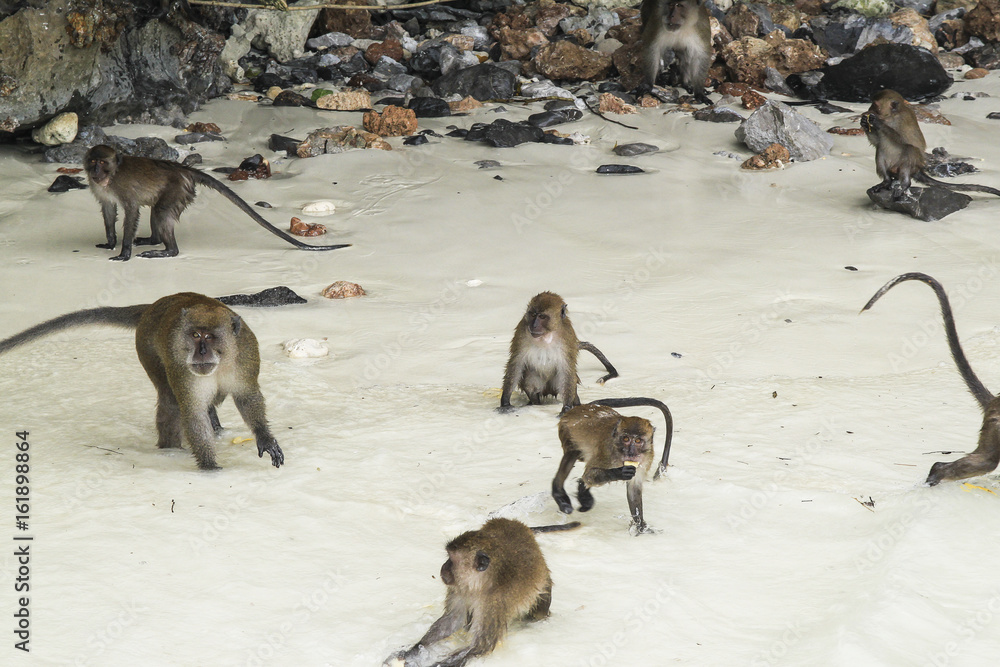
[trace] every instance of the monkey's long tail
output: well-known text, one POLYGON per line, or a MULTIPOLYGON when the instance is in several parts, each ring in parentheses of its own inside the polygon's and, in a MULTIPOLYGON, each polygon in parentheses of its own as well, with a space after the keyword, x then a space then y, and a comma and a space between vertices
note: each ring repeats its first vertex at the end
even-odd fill
POLYGON ((604 366, 609 373, 598 380, 598 384, 603 384, 608 380, 619 376, 618 372, 603 353, 591 343, 579 340, 578 345, 579 350, 585 350, 593 354, 604 366))
POLYGON ((562 524, 548 525, 542 526, 530 527, 530 530, 534 533, 541 533, 556 532, 572 530, 579 527, 582 524, 578 521, 562 524))
POLYGON ((921 170, 914 177, 914 179, 926 185, 936 185, 952 191, 962 191, 981 192, 1000 196, 1000 189, 998 189, 987 186, 975 184, 956 184, 944 182, 933 178, 921 170))
POLYGON ((44 336, 74 327, 99 324, 115 326, 132 329, 136 328, 143 313, 151 304, 122 307, 107 307, 82 310, 60 316, 36 325, 0 342, 0 355, 16 347, 33 341, 44 336))
POLYGON ((608 398, 591 401, 590 405, 600 405, 615 408, 625 407, 646 406, 654 407, 662 411, 665 421, 665 442, 661 461, 654 475, 654 479, 658 479, 667 466, 669 457, 672 440, 673 420, 668 407, 658 400, 644 397, 632 397, 630 398, 608 398))
POLYGON ((960 344, 949 300, 943 286, 934 278, 926 274, 918 272, 912 272, 896 276, 880 288, 862 309, 861 313, 867 310, 882 296, 893 287, 902 282, 910 280, 917 280, 925 283, 933 289, 939 301, 940 306, 950 350, 957 367, 971 392, 984 410, 994 397, 976 375, 968 361, 960 344))
POLYGON ((195 169, 188 169, 197 183, 207 186, 219 192, 244 212, 252 219, 267 230, 296 247, 304 250, 323 251, 348 247, 352 244, 322 245, 310 245, 302 242, 287 234, 274 226, 255 211, 237 194, 225 185, 216 179, 195 169))

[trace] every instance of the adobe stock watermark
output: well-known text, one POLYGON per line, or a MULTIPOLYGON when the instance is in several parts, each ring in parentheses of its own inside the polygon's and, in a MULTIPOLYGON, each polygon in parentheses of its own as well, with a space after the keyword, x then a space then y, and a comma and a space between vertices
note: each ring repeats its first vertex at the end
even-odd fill
POLYGON ((663 607, 676 597, 676 590, 671 579, 659 584, 651 594, 622 616, 622 627, 606 639, 593 644, 590 657, 577 662, 578 667, 604 667, 620 665, 616 658, 623 647, 636 637, 645 631, 663 607))
POLYGON ((74 659, 74 667, 84 667, 102 664, 98 659, 116 642, 124 636, 128 629, 135 625, 141 613, 150 611, 148 607, 140 606, 135 600, 131 600, 110 620, 101 628, 91 634, 85 642, 86 653, 74 659))
POLYGON ((1000 589, 994 589, 992 595, 976 609, 969 611, 966 620, 961 623, 956 634, 956 639, 948 642, 938 650, 930 653, 924 663, 924 667, 946 667, 951 664, 952 659, 959 657, 966 647, 970 644, 995 622, 997 616, 1000 612, 1000 589))
POLYGON ((867 572, 886 557, 888 553, 898 546, 905 535, 920 516, 926 515, 933 508, 933 504, 929 496, 924 493, 919 493, 914 496, 912 503, 912 508, 890 523, 874 537, 869 540, 862 554, 855 559, 855 567, 859 575, 867 572))

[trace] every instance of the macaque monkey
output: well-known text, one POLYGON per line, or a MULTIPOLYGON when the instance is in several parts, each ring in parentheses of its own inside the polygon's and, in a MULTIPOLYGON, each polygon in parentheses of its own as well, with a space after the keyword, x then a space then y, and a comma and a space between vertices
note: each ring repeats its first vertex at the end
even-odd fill
POLYGON ((705 82, 713 55, 709 11, 695 0, 642 0, 641 9, 643 56, 643 86, 651 90, 661 70, 664 53, 668 48, 674 52, 683 85, 700 103, 712 104, 705 92, 705 82))
POLYGON ((861 311, 867 310, 882 296, 895 285, 908 280, 918 280, 927 284, 933 289, 939 301, 949 346, 953 359, 969 390, 979 403, 984 415, 978 445, 975 451, 953 462, 937 462, 933 464, 926 480, 927 485, 933 486, 943 481, 964 479, 988 473, 994 470, 1000 462, 1000 401, 984 385, 973 371, 960 344, 951 309, 949 300, 941 284, 931 276, 921 273, 907 273, 895 277, 878 290, 861 311))
POLYGON ((663 412, 666 424, 666 435, 663 455, 656 476, 667 466, 672 435, 672 419, 667 406, 653 399, 643 398, 625 398, 621 399, 603 399, 572 408, 559 419, 558 431, 564 454, 552 483, 552 495, 561 511, 568 514, 574 510, 564 487, 565 481, 577 461, 583 461, 586 467, 578 485, 578 497, 581 512, 589 511, 595 503, 590 488, 615 481, 625 481, 627 498, 632 524, 637 534, 652 532, 644 520, 642 502, 642 486, 654 458, 654 428, 648 420, 638 417, 624 417, 612 408, 646 405, 659 408, 663 412))
POLYGON ((926 142, 918 123, 915 112, 908 102, 896 91, 887 89, 877 92, 868 111, 861 116, 861 125, 871 143, 876 149, 876 171, 883 181, 875 187, 878 192, 891 187, 894 199, 899 200, 905 197, 913 180, 929 185, 935 185, 954 191, 968 191, 983 192, 1000 196, 1000 190, 986 186, 971 184, 951 184, 934 179, 926 173, 926 142))
POLYGON ((152 258, 173 257, 179 253, 174 230, 181 214, 194 200, 196 185, 204 185, 218 191, 264 228, 298 248, 306 250, 329 250, 346 247, 351 244, 312 246, 298 240, 273 226, 232 190, 207 174, 175 162, 122 155, 109 145, 99 145, 89 149, 84 158, 84 165, 92 192, 101 205, 107 242, 95 247, 113 250, 117 245, 116 226, 118 205, 124 208, 123 244, 120 254, 110 259, 124 262, 130 259, 133 245, 165 245, 165 250, 152 250, 140 253, 139 257, 152 258), (141 206, 150 206, 151 237, 136 238, 141 206))
POLYGON ((510 623, 517 620, 541 620, 549 615, 552 584, 550 573, 533 533, 575 528, 579 523, 531 528, 518 521, 504 518, 492 518, 479 529, 463 533, 447 544, 448 559, 441 567, 440 576, 447 589, 444 614, 434 622, 424 636, 410 649, 394 654, 384 662, 384 667, 460 667, 472 658, 489 654, 506 633, 510 623))
POLYGON ((258 384, 259 350, 255 335, 236 313, 214 299, 196 293, 180 293, 164 297, 151 304, 122 307, 106 307, 77 311, 46 321, 0 342, 0 354, 44 336, 74 327, 99 324, 135 329, 136 345, 139 360, 157 391, 156 422, 159 448, 181 448, 182 438, 187 440, 201 469, 217 469, 212 439, 221 428, 215 408, 231 393, 237 408, 256 439, 259 458, 267 451, 274 466, 279 468, 284 461, 283 453, 269 429, 265 413, 265 403, 258 384))
POLYGON ((580 381, 576 371, 579 349, 589 351, 601 361, 608 373, 597 381, 601 384, 618 376, 618 372, 598 349, 590 343, 578 340, 567 312, 567 304, 558 294, 543 291, 531 299, 524 315, 514 331, 504 377, 499 412, 512 411, 510 400, 515 385, 526 394, 530 405, 540 405, 543 397, 550 395, 558 397, 563 403, 562 413, 579 403, 576 386, 580 381))

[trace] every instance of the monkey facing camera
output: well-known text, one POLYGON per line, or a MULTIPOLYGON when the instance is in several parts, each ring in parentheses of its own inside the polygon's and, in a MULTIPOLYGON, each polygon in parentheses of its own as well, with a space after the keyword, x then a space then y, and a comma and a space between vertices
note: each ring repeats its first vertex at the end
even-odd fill
POLYGON ((267 424, 264 399, 258 384, 260 360, 257 339, 239 315, 217 300, 196 293, 180 293, 162 298, 151 304, 81 310, 46 321, 0 342, 0 355, 44 336, 71 328, 90 325, 109 325, 134 330, 138 358, 157 391, 156 422, 159 448, 179 448, 186 439, 201 469, 217 469, 213 440, 222 429, 215 409, 230 393, 241 416, 256 438, 259 458, 267 451, 275 468, 283 465, 284 455, 267 424))

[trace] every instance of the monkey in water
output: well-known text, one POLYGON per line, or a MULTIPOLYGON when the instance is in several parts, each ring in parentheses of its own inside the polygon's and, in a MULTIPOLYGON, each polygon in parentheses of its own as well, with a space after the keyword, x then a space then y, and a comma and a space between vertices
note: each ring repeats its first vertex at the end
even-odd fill
POLYGON ((705 82, 713 55, 709 10, 695 0, 642 0, 641 8, 643 61, 643 89, 652 89, 661 70, 664 53, 668 49, 674 52, 682 83, 700 103, 712 104, 705 92, 705 82))
POLYGON ((84 158, 84 165, 92 192, 101 205, 106 234, 106 242, 95 247, 113 250, 117 245, 116 226, 118 205, 124 208, 123 244, 120 254, 109 259, 120 261, 130 260, 133 245, 165 245, 165 250, 152 250, 140 253, 139 257, 152 258, 173 257, 179 253, 174 230, 181 214, 194 200, 196 185, 203 185, 218 191, 264 228, 300 249, 321 251, 347 247, 351 244, 316 246, 303 243, 275 227, 261 216, 235 192, 211 176, 189 167, 171 161, 121 155, 111 146, 99 145, 89 149, 84 158), (139 211, 142 206, 150 206, 151 237, 136 238, 139 219, 139 211))
POLYGON ((943 481, 964 479, 988 473, 995 469, 1000 461, 1000 400, 987 389, 972 369, 960 344, 949 301, 944 289, 938 281, 929 275, 914 272, 900 275, 892 279, 876 292, 862 310, 867 310, 882 296, 895 285, 908 280, 917 280, 925 283, 933 289, 939 301, 949 346, 953 359, 969 390, 979 403, 984 415, 977 448, 972 453, 952 462, 937 462, 933 464, 926 480, 927 485, 933 486, 943 481))
POLYGON ((501 401, 498 411, 505 412, 512 410, 510 399, 515 385, 526 394, 530 405, 539 405, 546 395, 558 396, 563 404, 562 413, 579 403, 576 386, 580 381, 576 371, 579 349, 589 351, 604 365, 608 373, 597 381, 603 385, 607 380, 618 377, 618 373, 601 351, 589 342, 579 341, 567 313, 567 304, 558 294, 543 291, 531 299, 524 315, 515 328, 503 381, 501 401))
POLYGON ((624 417, 612 407, 652 406, 660 409, 664 416, 666 427, 665 443, 662 458, 654 478, 658 477, 667 466, 672 438, 672 417, 666 405, 654 399, 638 398, 603 399, 572 408, 559 419, 558 431, 564 454, 552 483, 552 495, 561 511, 568 514, 574 510, 564 487, 565 480, 577 461, 583 461, 586 467, 578 485, 578 498, 581 511, 590 511, 595 501, 589 488, 615 481, 625 481, 627 499, 633 526, 637 535, 652 531, 643 520, 642 487, 654 457, 654 428, 648 420, 638 417, 624 417))
POLYGON ((1000 196, 1000 190, 986 186, 974 184, 951 184, 933 178, 926 173, 926 143, 913 108, 897 91, 886 89, 876 93, 868 110, 861 117, 861 126, 870 142, 875 148, 876 170, 883 181, 875 187, 878 192, 891 187, 894 200, 904 199, 913 180, 929 185, 935 185, 949 190, 982 192, 1000 196))
POLYGON ((135 329, 138 358, 157 391, 156 422, 159 448, 180 448, 183 438, 187 440, 201 469, 217 469, 212 439, 222 429, 215 409, 230 393, 245 422, 256 438, 259 458, 267 451, 274 466, 279 468, 284 461, 283 453, 269 429, 265 413, 265 403, 258 384, 259 350, 254 334, 238 315, 216 299, 193 293, 180 293, 164 297, 151 304, 122 307, 106 307, 77 311, 46 321, 0 342, 0 354, 49 334, 80 326, 99 324, 135 329))
POLYGON ((434 622, 422 638, 410 649, 396 653, 384 662, 384 667, 460 667, 472 658, 489 654, 506 633, 510 623, 517 620, 541 620, 549 615, 552 584, 550 573, 533 533, 572 529, 581 525, 577 522, 557 526, 529 527, 519 521, 503 518, 492 518, 479 529, 463 533, 447 544, 448 559, 441 567, 440 576, 447 589, 444 614, 434 622))

